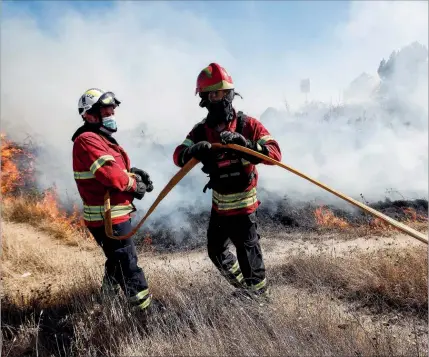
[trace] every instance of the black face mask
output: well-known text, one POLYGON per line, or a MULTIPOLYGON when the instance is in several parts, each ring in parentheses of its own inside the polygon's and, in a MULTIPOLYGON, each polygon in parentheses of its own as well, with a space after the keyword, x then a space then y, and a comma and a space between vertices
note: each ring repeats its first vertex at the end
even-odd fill
POLYGON ((223 123, 227 123, 233 120, 234 115, 233 110, 232 101, 234 97, 234 92, 232 89, 221 101, 217 102, 210 102, 207 98, 202 98, 200 106, 206 107, 209 112, 207 118, 207 123, 210 127, 214 127, 219 124, 223 123))

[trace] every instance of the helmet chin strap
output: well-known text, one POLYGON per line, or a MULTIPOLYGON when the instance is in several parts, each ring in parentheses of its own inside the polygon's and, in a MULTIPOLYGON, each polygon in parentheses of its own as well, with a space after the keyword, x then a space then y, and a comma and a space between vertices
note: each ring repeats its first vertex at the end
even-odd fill
POLYGON ((99 129, 101 131, 107 135, 111 136, 114 132, 110 131, 110 130, 105 128, 104 126, 100 126, 99 129))

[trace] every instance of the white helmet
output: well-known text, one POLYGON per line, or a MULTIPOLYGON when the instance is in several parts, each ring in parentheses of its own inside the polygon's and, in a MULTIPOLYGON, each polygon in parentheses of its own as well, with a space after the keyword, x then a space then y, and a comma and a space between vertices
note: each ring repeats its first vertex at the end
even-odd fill
POLYGON ((82 116, 86 113, 92 109, 98 111, 101 106, 109 106, 113 105, 116 107, 121 103, 115 96, 113 92, 104 92, 103 90, 96 88, 91 88, 86 91, 80 98, 78 104, 78 110, 80 115, 82 116))

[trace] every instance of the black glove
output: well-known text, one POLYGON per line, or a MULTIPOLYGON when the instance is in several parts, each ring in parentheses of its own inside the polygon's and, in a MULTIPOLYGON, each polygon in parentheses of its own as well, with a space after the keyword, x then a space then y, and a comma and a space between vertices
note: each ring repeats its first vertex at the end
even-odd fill
POLYGON ((244 136, 239 133, 235 132, 225 131, 220 134, 221 142, 221 143, 226 144, 235 144, 247 147, 247 140, 244 136))
MULTIPOLYGON (((268 150, 266 146, 256 143, 258 142, 247 139, 241 134, 236 132, 225 131, 220 134, 221 142, 224 144, 236 144, 245 147, 262 154, 268 155, 268 150)), ((241 157, 250 162, 254 164, 261 163, 263 160, 255 156, 243 153, 240 153, 241 157)))
POLYGON ((211 144, 207 141, 201 141, 185 149, 182 155, 183 165, 185 164, 193 157, 199 161, 203 162, 211 158, 212 154, 211 149, 211 144))
POLYGON ((130 172, 140 177, 142 182, 146 185, 146 192, 151 192, 153 189, 153 183, 150 178, 149 174, 143 170, 133 167, 130 170, 130 172))
POLYGON ((139 175, 137 175, 135 176, 136 182, 136 188, 134 192, 133 191, 133 196, 139 200, 141 200, 144 196, 147 190, 147 187, 145 183, 144 183, 139 175))

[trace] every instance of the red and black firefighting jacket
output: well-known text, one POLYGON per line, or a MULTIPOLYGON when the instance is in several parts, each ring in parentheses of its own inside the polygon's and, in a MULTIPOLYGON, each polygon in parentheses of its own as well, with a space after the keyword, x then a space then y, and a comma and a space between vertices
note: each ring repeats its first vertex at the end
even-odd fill
MULTIPOLYGON (((227 150, 216 152, 216 169, 211 171, 209 186, 212 190, 212 207, 220 215, 227 216, 241 214, 249 214, 255 211, 261 203, 257 197, 257 193, 258 173, 255 165, 240 157, 240 153, 233 150, 227 150)), ((239 111, 238 116, 234 110, 234 119, 227 126, 224 131, 240 132, 245 138, 266 146, 268 150, 268 156, 276 160, 281 161, 281 151, 278 144, 261 122, 254 118, 247 116, 239 111)), ((180 167, 184 164, 181 162, 183 150, 196 143, 202 141, 207 141, 211 143, 220 143, 220 133, 213 128, 210 128, 204 120, 195 126, 189 133, 183 143, 176 147, 173 156, 174 164, 180 167)), ((272 164, 263 160, 263 164, 271 165, 272 164)))
POLYGON ((110 190, 110 195, 112 218, 112 224, 118 224, 130 219, 130 214, 136 210, 132 203, 133 199, 133 193, 136 188, 136 182, 134 178, 130 177, 127 173, 130 169, 130 161, 128 156, 122 147, 111 137, 103 136, 103 134, 90 129, 86 129, 84 124, 73 136, 73 168, 75 181, 80 195, 83 202, 83 215, 86 226, 93 227, 102 226, 104 223, 104 196, 107 190, 110 190))

